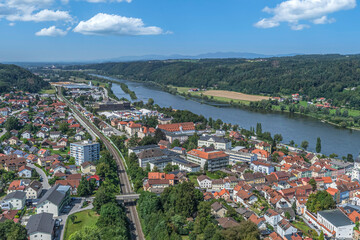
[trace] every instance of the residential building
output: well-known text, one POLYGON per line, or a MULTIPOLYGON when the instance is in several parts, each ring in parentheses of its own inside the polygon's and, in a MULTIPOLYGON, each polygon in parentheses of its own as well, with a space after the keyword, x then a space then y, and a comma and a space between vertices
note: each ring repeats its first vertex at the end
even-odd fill
POLYGON ((187 153, 187 160, 194 163, 198 164, 203 170, 206 165, 208 171, 216 171, 225 168, 229 165, 229 155, 226 154, 222 151, 208 151, 205 149, 193 149, 187 153))
POLYGON ((228 139, 221 137, 205 135, 206 136, 200 136, 199 140, 198 141, 198 146, 203 147, 212 147, 217 150, 226 150, 231 149, 231 141, 228 139))
POLYGON ((274 167, 269 163, 264 162, 260 161, 254 161, 250 163, 250 169, 251 169, 255 172, 259 172, 267 174, 269 174, 275 171, 274 167))
POLYGON ((85 163, 81 164, 81 172, 88 175, 94 175, 96 172, 96 166, 91 162, 83 162, 85 163))
POLYGON ((41 182, 37 181, 33 181, 26 187, 25 191, 26 195, 26 199, 35 199, 39 198, 40 195, 42 191, 43 187, 41 182))
POLYGON ((32 174, 32 169, 29 167, 25 165, 24 165, 20 167, 17 174, 18 174, 19 177, 30 178, 31 178, 32 174))
POLYGON ((286 239, 286 236, 289 235, 291 236, 292 235, 298 231, 295 227, 293 227, 289 221, 283 218, 280 222, 279 221, 277 225, 276 232, 284 239, 286 239))
POLYGON ((70 144, 70 156, 75 158, 75 164, 79 166, 85 162, 89 161, 94 162, 92 161, 97 161, 99 158, 100 148, 100 144, 97 142, 93 142, 89 140, 86 141, 73 143, 70 144))
POLYGON ((6 195, 3 200, 1 206, 2 209, 9 210, 18 210, 22 209, 25 205, 26 199, 26 193, 22 191, 15 191, 6 195))
POLYGON ((250 162, 255 161, 259 158, 257 158, 258 155, 253 153, 249 153, 236 150, 236 148, 234 148, 230 150, 226 150, 225 153, 229 155, 229 161, 231 164, 235 164, 239 162, 250 162))
POLYGON ((197 179, 198 185, 199 183, 200 188, 207 189, 211 189, 212 187, 212 180, 208 177, 205 175, 200 175, 197 179))
POLYGON ((39 214, 33 215, 29 218, 27 223, 26 228, 29 238, 29 240, 51 240, 53 239, 55 222, 53 218, 53 214, 49 213, 41 213, 39 214))
POLYGON ((280 214, 270 208, 265 212, 264 216, 267 223, 271 225, 271 226, 275 228, 277 226, 278 222, 282 221, 281 220, 281 218, 280 214))
POLYGON ((37 214, 42 213, 44 212, 53 214, 54 217, 58 217, 60 213, 66 204, 68 204, 70 200, 70 187, 68 186, 55 185, 47 191, 39 201, 37 205, 37 214))
POLYGON ((220 203, 218 202, 214 202, 211 206, 211 214, 218 218, 226 217, 225 216, 227 212, 227 209, 220 203))

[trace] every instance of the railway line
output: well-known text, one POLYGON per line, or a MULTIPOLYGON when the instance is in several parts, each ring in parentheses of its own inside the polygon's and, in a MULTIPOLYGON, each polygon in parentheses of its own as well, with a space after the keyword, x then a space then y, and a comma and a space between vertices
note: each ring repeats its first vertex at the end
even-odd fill
MULTIPOLYGON (((60 99, 67 104, 70 109, 81 119, 83 124, 86 124, 87 128, 89 128, 93 133, 99 137, 99 138, 104 144, 116 161, 118 169, 118 176, 120 181, 120 185, 121 193, 128 195, 135 194, 132 189, 132 187, 126 172, 125 166, 121 155, 108 139, 82 114, 76 109, 72 103, 63 96, 60 89, 57 89, 57 92, 60 99)), ((123 200, 125 207, 127 211, 127 215, 130 221, 131 238, 134 239, 144 240, 145 239, 143 234, 139 217, 136 208, 136 204, 133 200, 128 199, 123 200)))

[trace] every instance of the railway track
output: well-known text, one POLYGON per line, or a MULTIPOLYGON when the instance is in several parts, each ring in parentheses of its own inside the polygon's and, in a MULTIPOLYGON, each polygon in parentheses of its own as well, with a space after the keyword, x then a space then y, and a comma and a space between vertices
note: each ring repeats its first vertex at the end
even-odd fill
MULTIPOLYGON (((57 89, 57 92, 60 99, 67 104, 69 108, 73 110, 74 114, 76 114, 88 128, 90 128, 93 133, 99 137, 99 138, 104 144, 116 161, 118 169, 118 175, 120 182, 120 187, 122 194, 134 194, 132 189, 131 184, 127 175, 124 163, 120 154, 117 150, 107 138, 84 116, 76 109, 72 103, 63 96, 60 89, 57 89)), ((132 239, 136 239, 143 240, 145 239, 143 234, 139 217, 136 209, 136 205, 133 200, 124 200, 124 204, 127 211, 127 215, 130 221, 131 237, 132 239)))

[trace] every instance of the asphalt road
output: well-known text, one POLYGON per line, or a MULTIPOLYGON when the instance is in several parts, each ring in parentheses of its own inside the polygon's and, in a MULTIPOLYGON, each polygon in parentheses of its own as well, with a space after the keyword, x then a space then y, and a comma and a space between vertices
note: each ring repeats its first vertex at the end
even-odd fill
MULTIPOLYGON (((129 179, 125 170, 125 167, 120 154, 116 149, 104 135, 86 118, 66 99, 62 96, 61 91, 58 91, 59 96, 62 100, 64 102, 69 106, 78 117, 82 119, 82 123, 84 123, 90 128, 92 132, 96 134, 104 144, 115 159, 117 163, 118 167, 118 176, 120 180, 120 186, 122 194, 130 194, 134 193, 131 186, 129 179)), ((129 200, 125 200, 124 203, 130 223, 131 233, 132 239, 136 239, 143 240, 145 239, 143 234, 139 217, 136 209, 136 205, 133 201, 129 200)))
POLYGON ((34 168, 39 175, 41 176, 42 180, 43 189, 50 189, 51 187, 49 183, 48 182, 48 178, 43 170, 33 164, 29 163, 27 163, 27 166, 31 167, 29 168, 34 168))

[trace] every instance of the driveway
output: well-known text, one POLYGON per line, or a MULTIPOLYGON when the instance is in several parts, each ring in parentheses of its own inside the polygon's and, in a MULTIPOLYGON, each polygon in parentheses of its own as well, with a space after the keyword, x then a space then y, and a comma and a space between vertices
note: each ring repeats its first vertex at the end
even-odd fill
POLYGON ((27 163, 27 166, 31 167, 29 168, 34 168, 39 175, 41 176, 42 180, 43 189, 50 189, 51 187, 49 183, 48 182, 48 178, 43 170, 40 168, 31 163, 27 163))

